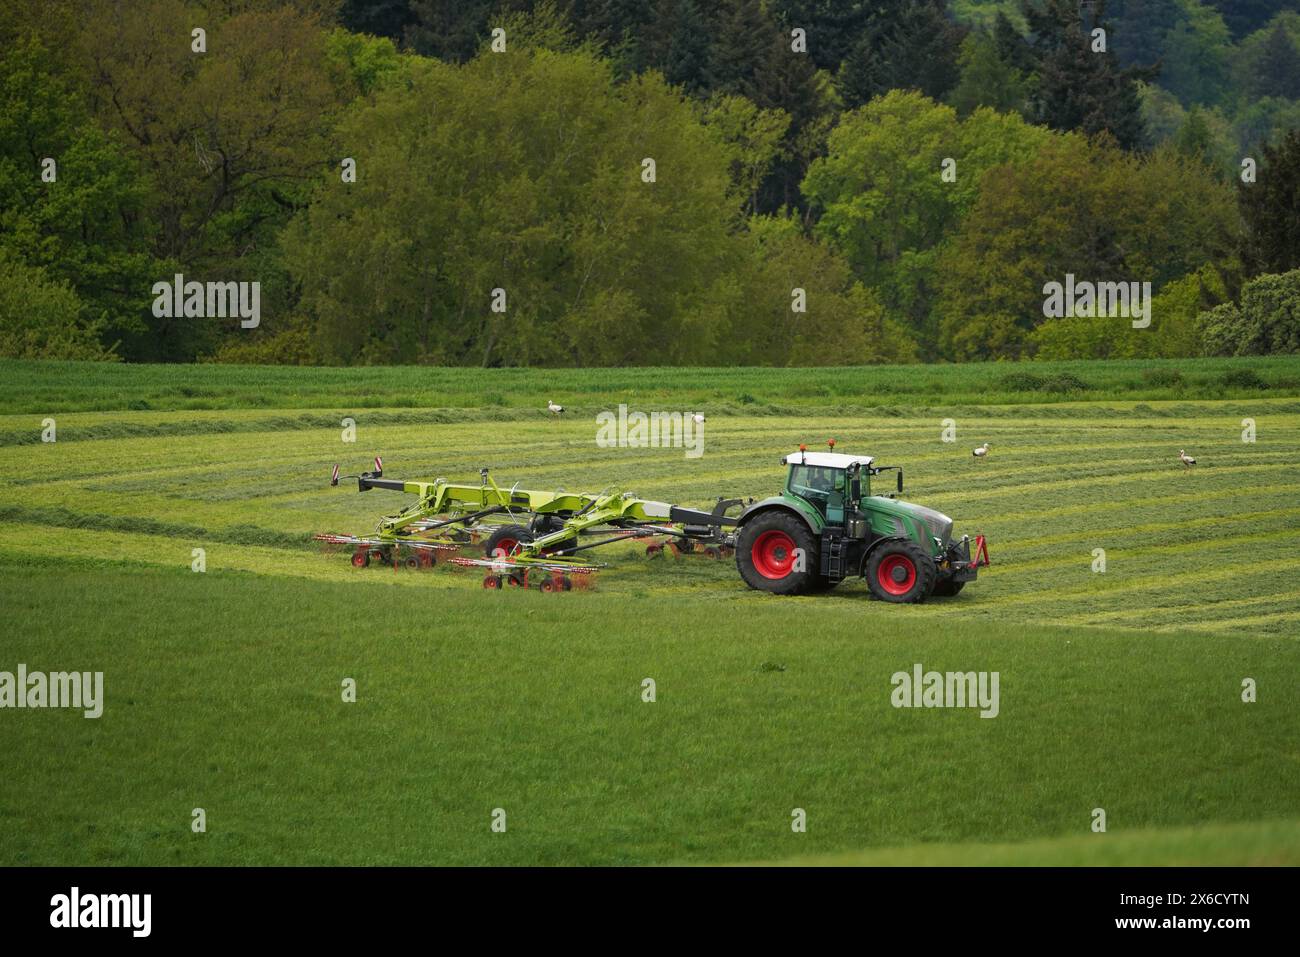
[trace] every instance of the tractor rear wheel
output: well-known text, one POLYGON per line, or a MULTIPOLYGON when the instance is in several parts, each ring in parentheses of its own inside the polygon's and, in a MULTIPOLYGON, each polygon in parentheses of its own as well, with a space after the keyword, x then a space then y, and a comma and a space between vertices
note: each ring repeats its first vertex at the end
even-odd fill
POLYGON ((938 572, 933 561, 916 543, 905 540, 887 541, 878 547, 867 561, 865 575, 871 594, 878 599, 894 603, 915 603, 923 600, 934 591, 938 572))
POLYGON ((933 594, 940 597, 951 597, 956 595, 964 588, 965 581, 955 581, 951 579, 947 579, 936 584, 933 594))
POLYGON ((818 561, 817 542, 806 522, 794 515, 783 511, 771 511, 757 516, 743 526, 737 537, 736 558, 738 569, 746 584, 757 590, 783 595, 805 593, 816 584, 818 561))

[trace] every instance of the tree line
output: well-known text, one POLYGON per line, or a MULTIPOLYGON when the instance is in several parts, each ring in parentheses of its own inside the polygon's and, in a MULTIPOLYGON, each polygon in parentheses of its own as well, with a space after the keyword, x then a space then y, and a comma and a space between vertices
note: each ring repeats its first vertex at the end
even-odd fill
POLYGON ((462 0, 207 0, 0 0, 0 355, 140 361, 515 365, 723 364, 808 365, 1036 357, 1171 356, 1294 350, 1300 315, 1300 14, 1291 3, 1190 0, 1055 0, 854 2, 850 0, 462 0), (1044 285, 1066 276, 1152 284, 1151 326, 1140 330, 1110 317, 1046 318, 1044 285), (174 277, 260 283, 261 325, 153 314, 151 287, 174 277))

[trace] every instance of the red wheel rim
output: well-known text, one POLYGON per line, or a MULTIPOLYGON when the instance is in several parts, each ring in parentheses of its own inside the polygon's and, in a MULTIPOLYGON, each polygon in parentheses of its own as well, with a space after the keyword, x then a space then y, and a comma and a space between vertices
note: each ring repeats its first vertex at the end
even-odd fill
POLYGON ((506 538, 498 539, 494 551, 500 550, 504 555, 508 556, 512 555, 518 545, 518 541, 512 538, 506 538))
POLYGON ((917 574, 915 565, 906 555, 894 554, 885 557, 879 564, 877 570, 877 581, 882 590, 893 595, 905 595, 915 586, 917 574))
POLYGON ((760 534, 753 543, 751 554, 754 567, 763 577, 774 580, 784 579, 793 571, 796 547, 791 537, 783 531, 770 530, 760 534))
POLYGON ((352 555, 351 561, 354 566, 361 567, 365 565, 367 560, 367 555, 363 552, 357 552, 352 555))
POLYGON ((483 587, 487 589, 496 589, 500 587, 500 581, 494 577, 486 577, 483 582, 483 587))

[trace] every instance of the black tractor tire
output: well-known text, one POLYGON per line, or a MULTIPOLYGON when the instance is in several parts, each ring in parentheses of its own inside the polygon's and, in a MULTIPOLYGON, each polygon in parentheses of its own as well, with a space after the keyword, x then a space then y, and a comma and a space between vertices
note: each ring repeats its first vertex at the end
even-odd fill
POLYGON ((533 534, 524 525, 503 525, 498 528, 490 535, 485 544, 485 555, 489 558, 499 558, 496 553, 499 548, 505 557, 510 557, 516 546, 533 541, 533 534))
MULTIPOLYGON (((507 557, 511 557, 515 544, 522 545, 533 541, 539 535, 523 525, 505 525, 497 529, 485 542, 485 555, 489 558, 497 558, 496 549, 502 549, 507 557)), ((558 543, 542 551, 543 555, 557 554, 577 542, 573 540, 558 543)))
POLYGON ((873 551, 867 561, 864 574, 873 597, 892 603, 914 603, 922 601, 933 593, 937 580, 937 569, 931 557, 913 541, 900 539, 885 542, 873 551))
POLYGON ((938 582, 935 586, 933 594, 939 597, 952 597, 958 594, 962 589, 966 583, 965 581, 955 581, 951 579, 947 579, 938 582))
POLYGON ((535 516, 527 526, 535 538, 560 530, 564 524, 564 520, 556 515, 545 514, 535 516))
POLYGON ((751 588, 781 595, 801 594, 812 590, 818 581, 818 543, 812 531, 803 519, 789 512, 775 510, 759 514, 744 525, 738 533, 736 547, 736 561, 741 577, 751 588), (803 549, 804 571, 795 571, 794 549, 803 549))

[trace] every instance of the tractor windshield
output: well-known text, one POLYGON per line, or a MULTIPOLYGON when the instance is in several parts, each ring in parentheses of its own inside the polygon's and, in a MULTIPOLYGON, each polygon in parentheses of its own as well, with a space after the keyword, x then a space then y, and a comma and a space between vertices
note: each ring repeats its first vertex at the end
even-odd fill
POLYGON ((843 469, 805 465, 796 465, 791 468, 787 487, 789 492, 809 502, 830 522, 837 523, 843 521, 844 507, 848 490, 846 474, 843 469))
POLYGON ((802 497, 819 496, 823 498, 832 491, 843 494, 846 488, 844 471, 839 469, 802 465, 792 467, 789 482, 789 490, 802 497))

